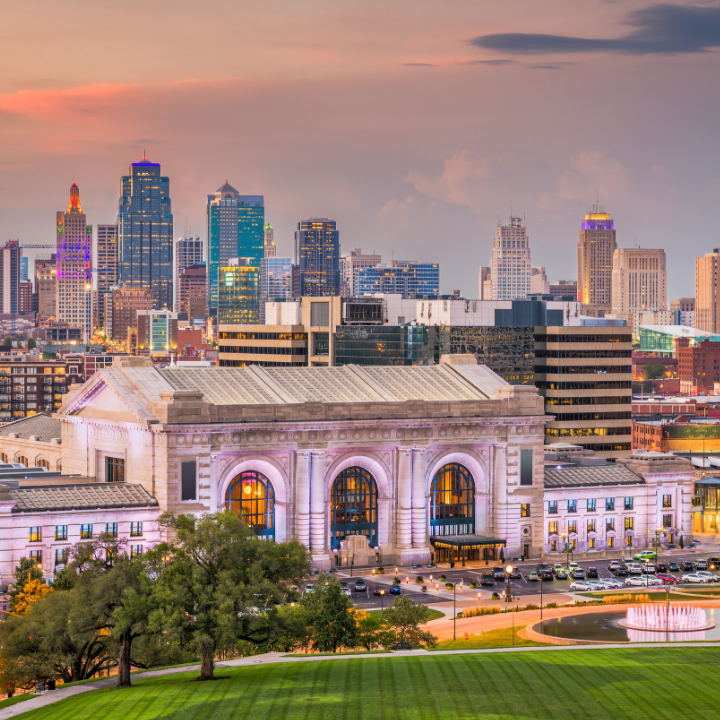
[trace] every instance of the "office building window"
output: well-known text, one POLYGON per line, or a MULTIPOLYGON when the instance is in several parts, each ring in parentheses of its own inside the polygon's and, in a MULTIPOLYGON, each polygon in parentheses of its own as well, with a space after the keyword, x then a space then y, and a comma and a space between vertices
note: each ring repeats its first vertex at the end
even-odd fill
POLYGON ((142 545, 131 545, 130 548, 131 552, 131 556, 132 558, 137 557, 142 555, 143 548, 142 545))
POLYGON ((558 522, 556 521, 551 521, 548 525, 548 531, 549 535, 557 535, 558 533, 558 522))
POLYGON ((633 510, 634 502, 634 498, 632 497, 625 497, 624 500, 624 509, 627 510, 633 510))
POLYGON ((662 507, 665 508, 671 508, 672 506, 672 496, 670 495, 663 495, 662 507))
POLYGON ((29 551, 29 558, 34 564, 38 566, 42 566, 42 549, 34 550, 29 551))
POLYGON ((606 498, 606 511, 614 511, 615 507, 615 505, 614 498, 606 498))
POLYGON ((634 518, 632 517, 626 517, 625 520, 625 530, 633 530, 634 528, 634 518))
POLYGON ((596 519, 592 519, 587 521, 587 533, 596 532, 596 519))
POLYGON ((572 499, 574 500, 568 500, 567 512, 569 513, 573 513, 577 512, 577 500, 572 499))
POLYGON ((596 547, 596 539, 593 537, 592 537, 588 539, 589 549, 595 549, 596 547))
POLYGON ((575 520, 572 520, 568 521, 568 533, 572 534, 573 533, 577 533, 577 521, 575 520))
POLYGON ((68 560, 69 548, 55 548, 55 566, 62 564, 66 564, 68 560))
POLYGON ((548 504, 548 513, 551 514, 557 514, 558 510, 558 506, 557 501, 549 501, 548 504))
POLYGON ((142 522, 131 522, 131 526, 130 537, 138 537, 142 536, 142 522))
POLYGON ((557 542, 556 540, 552 540, 550 543, 550 551, 553 552, 557 552, 557 542))
POLYGON ((42 527, 29 527, 29 542, 42 542, 42 527))
POLYGON ((93 535, 93 524, 82 524, 80 531, 80 539, 92 539, 93 535))
POLYGON ((587 502, 587 511, 590 512, 595 512, 596 510, 596 499, 588 499, 587 502))
POLYGON ((67 525, 55 525, 55 540, 67 540, 67 525))
POLYGON ((606 531, 614 531, 614 518, 607 518, 606 521, 606 531))
POLYGON ((626 538, 626 547, 632 547, 633 538, 631 535, 627 535, 626 538))
POLYGON ((531 449, 524 449, 520 451, 520 485, 529 486, 533 484, 533 454, 531 449))
POLYGON ((673 516, 670 514, 665 514, 667 515, 663 515, 663 527, 668 528, 672 527, 673 525, 673 516))
POLYGON ((110 457, 106 457, 106 482, 124 482, 124 459, 110 457))
POLYGON ((522 504, 521 505, 521 517, 525 518, 530 517, 530 504, 526 503, 522 504))
POLYGON ((112 523, 106 523, 105 529, 105 533, 115 538, 118 536, 118 525, 116 521, 112 523))
POLYGON ((572 552, 576 551, 577 545, 577 541, 576 539, 572 539, 570 540, 569 541, 569 548, 571 552, 572 552))
POLYGON ((615 540, 613 536, 609 536, 607 540, 608 549, 613 549, 615 546, 614 540, 615 540))
POLYGON ((181 501, 192 501, 196 500, 196 463, 195 459, 190 461, 182 461, 181 466, 181 501))

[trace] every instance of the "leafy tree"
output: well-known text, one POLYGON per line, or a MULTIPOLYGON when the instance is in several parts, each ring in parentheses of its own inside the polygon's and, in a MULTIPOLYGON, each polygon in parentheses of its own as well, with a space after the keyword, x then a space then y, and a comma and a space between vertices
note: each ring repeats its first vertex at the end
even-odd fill
POLYGON ((437 638, 429 632, 421 630, 419 626, 427 621, 431 611, 424 605, 415 603, 412 599, 406 596, 397 597, 392 606, 385 611, 385 620, 393 631, 398 642, 410 643, 414 647, 426 645, 432 647, 437 646, 437 638))
POLYGON ((33 338, 29 338, 27 344, 27 346, 28 350, 36 348, 37 344, 35 339, 33 338))
POLYGON ((504 555, 504 548, 502 547, 500 547, 499 556, 500 563, 504 563, 505 558, 504 555))
POLYGON ((43 575, 42 569, 39 568, 35 560, 22 557, 19 564, 15 569, 15 584, 9 593, 10 597, 10 612, 25 612, 29 603, 46 593, 39 590, 38 583, 45 585, 42 581, 43 575), (24 609, 18 610, 18 602, 22 603, 24 609))
POLYGON ((358 632, 357 633, 357 644, 369 651, 382 647, 388 647, 394 640, 394 635, 390 629, 386 620, 378 614, 374 614, 364 610, 355 610, 355 615, 358 632))
POLYGON ((3 345, 7 346, 12 345, 12 339, 10 335, 6 335, 3 340, 3 345))
POLYGON ((333 575, 319 577, 313 591, 304 596, 303 603, 307 610, 313 626, 313 649, 322 652, 337 652, 338 647, 352 647, 356 645, 358 632, 352 604, 349 597, 345 595, 337 578, 333 575))
POLYGON ((161 524, 170 529, 176 538, 173 543, 160 545, 154 552, 167 563, 159 575, 153 595, 155 607, 150 616, 152 627, 170 632, 188 648, 201 656, 201 680, 213 679, 215 653, 242 640, 257 645, 266 644, 281 636, 284 630, 278 607, 292 595, 286 586, 291 582, 297 582, 310 569, 306 549, 299 542, 273 543, 258 538, 236 513, 225 511, 196 518, 192 515, 175 516, 167 512, 161 518, 161 524))
POLYGON ((20 614, 27 612, 31 604, 47 594, 53 590, 46 583, 39 579, 32 578, 26 582, 22 589, 16 592, 13 602, 14 612, 20 614))
POLYGON ((681 535, 679 539, 679 545, 680 549, 684 549, 684 539, 682 535, 681 535))
POLYGON ((659 363, 649 363, 644 366, 644 374, 646 380, 653 380, 663 378, 666 376, 666 369, 664 365, 659 363))

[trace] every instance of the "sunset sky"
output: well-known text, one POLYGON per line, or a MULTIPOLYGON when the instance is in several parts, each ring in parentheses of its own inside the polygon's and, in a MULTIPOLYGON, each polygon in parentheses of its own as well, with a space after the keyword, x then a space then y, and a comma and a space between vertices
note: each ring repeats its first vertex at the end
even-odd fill
POLYGON ((183 235, 186 214, 193 233, 205 238, 205 198, 227 179, 243 194, 263 194, 280 255, 291 255, 294 225, 305 216, 337 219, 343 253, 357 247, 395 258, 440 261, 442 292, 460 288, 465 297, 477 297, 477 266, 488 265, 497 217, 506 223, 511 207, 526 217, 534 265, 546 265, 550 280, 576 277, 576 249, 580 220, 597 195, 615 219, 619 246, 664 247, 668 254, 669 296, 694 295, 694 257, 719 246, 720 150, 720 2, 652 4, 637 0, 263 0, 169 1, 28 0, 3 6, 3 40, 0 46, 0 239, 18 238, 25 243, 53 243, 55 212, 66 207, 71 183, 78 184, 89 223, 115 222, 120 178, 144 152, 169 175, 176 237, 183 235))

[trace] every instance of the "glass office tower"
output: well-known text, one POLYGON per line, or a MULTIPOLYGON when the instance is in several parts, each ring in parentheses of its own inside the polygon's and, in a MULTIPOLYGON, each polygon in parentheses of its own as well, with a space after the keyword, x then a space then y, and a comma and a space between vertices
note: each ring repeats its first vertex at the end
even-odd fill
POLYGON ((226 181, 215 193, 207 195, 208 278, 208 302, 210 308, 218 308, 219 269, 230 264, 232 258, 248 258, 253 266, 259 267, 261 260, 264 256, 264 196, 242 195, 226 181))
POLYGON ((310 218, 299 223, 295 236, 295 253, 300 275, 300 295, 314 297, 339 295, 340 289, 340 252, 339 233, 335 222, 326 218, 310 218))
POLYGON ((259 283, 259 266, 250 264, 252 258, 238 258, 233 263, 219 268, 218 309, 218 324, 255 324, 260 322, 259 283))
POLYGON ((406 298, 417 295, 426 296, 437 296, 439 292, 439 263, 423 263, 412 261, 392 261, 391 266, 378 266, 358 268, 354 270, 353 286, 355 296, 361 296, 376 293, 399 294, 406 298))
POLYGON ((276 300, 290 300, 293 296, 292 258, 281 258, 273 256, 263 258, 260 265, 260 284, 259 288, 260 300, 260 322, 265 323, 265 313, 264 306, 265 302, 276 300))
POLYGON ((121 193, 118 216, 118 283, 125 288, 152 289, 154 308, 160 310, 173 308, 173 220, 169 190, 169 178, 161 175, 160 164, 149 162, 144 155, 142 161, 131 165, 130 175, 121 177, 121 193))

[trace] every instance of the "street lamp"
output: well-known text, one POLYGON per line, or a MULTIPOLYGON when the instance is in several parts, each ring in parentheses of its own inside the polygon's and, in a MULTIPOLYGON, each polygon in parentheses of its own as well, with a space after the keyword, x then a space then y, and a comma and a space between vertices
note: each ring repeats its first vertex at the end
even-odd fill
POLYGON ((563 539, 564 547, 564 551, 566 554, 566 569, 570 570, 569 569, 569 563, 568 544, 568 540, 569 534, 566 532, 561 532, 559 536, 563 539))
MULTIPOLYGON (((505 569, 506 574, 507 578, 507 595, 508 601, 512 601, 512 598, 510 588, 510 575, 513 569, 512 565, 508 565, 505 569)), ((513 613, 512 620, 512 644, 514 647, 514 613, 513 613)), ((513 611, 511 607, 511 613, 513 611)))
POLYGON ((383 590, 380 591, 381 597, 381 616, 383 616, 384 612, 384 597, 385 591, 383 590))
POLYGON ((457 616, 456 609, 456 587, 457 583, 453 583, 453 641, 457 640, 456 639, 456 614, 457 616))

